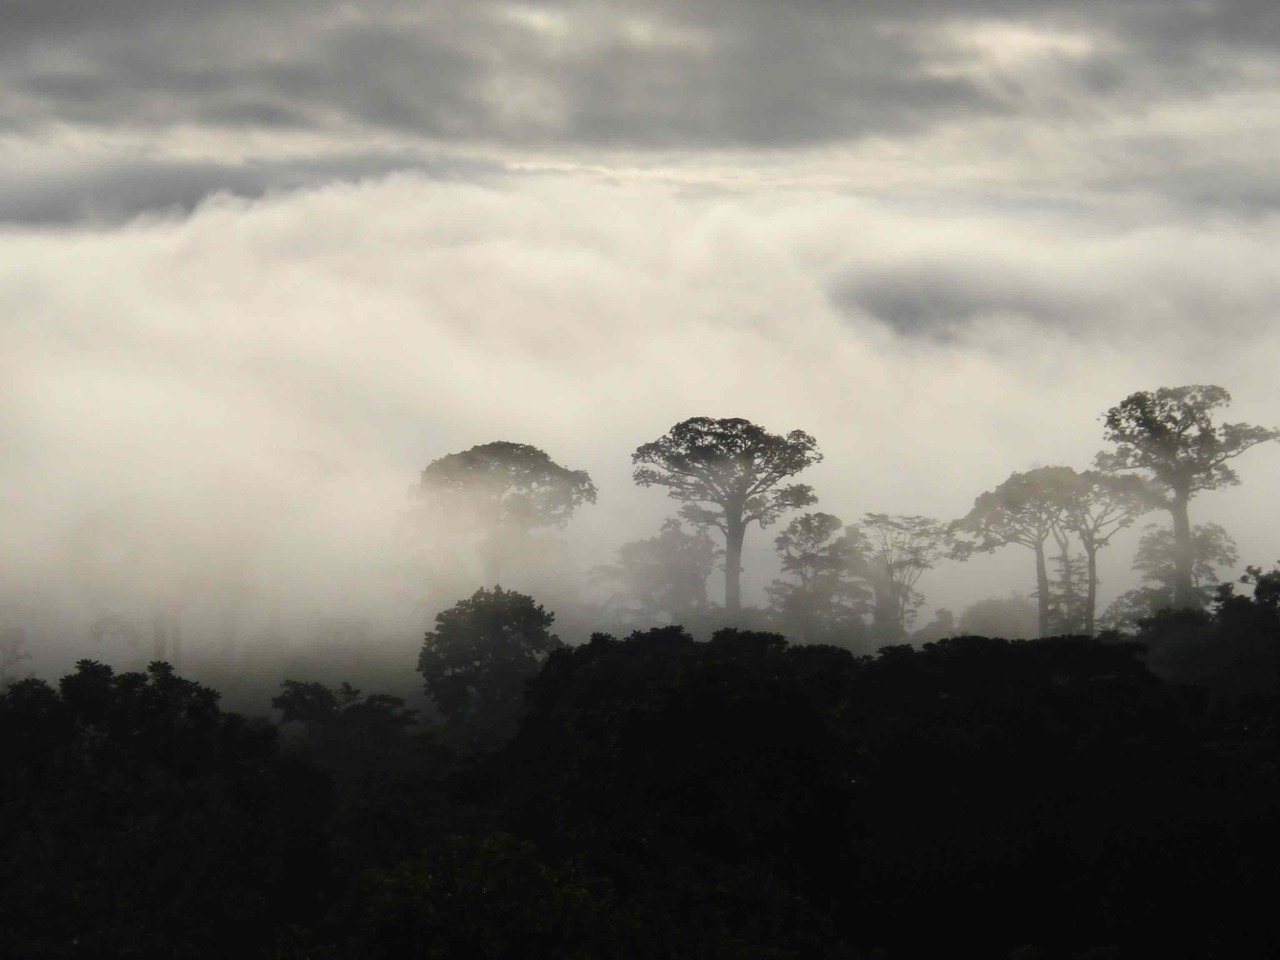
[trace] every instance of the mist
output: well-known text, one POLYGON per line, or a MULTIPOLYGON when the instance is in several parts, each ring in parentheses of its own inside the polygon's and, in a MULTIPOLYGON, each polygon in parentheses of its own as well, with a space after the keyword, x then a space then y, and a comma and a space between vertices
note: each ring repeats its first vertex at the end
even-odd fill
MULTIPOLYGON (((479 186, 406 173, 246 199, 212 196, 190 214, 142 215, 124 224, 41 230, 13 226, 0 237, 0 421, 2 425, 6 618, 25 622, 40 671, 63 669, 77 658, 127 655, 87 640, 89 622, 107 613, 181 608, 187 654, 219 649, 233 635, 239 652, 270 636, 304 644, 344 617, 411 646, 436 611, 480 586, 479 566, 413 522, 409 489, 432 459, 496 439, 531 444, 592 477, 601 495, 566 527, 549 595, 583 597, 589 572, 625 542, 652 535, 679 504, 631 484, 630 452, 688 416, 746 417, 778 433, 800 428, 816 436, 826 461, 805 473, 823 509, 851 522, 868 510, 955 518, 1011 472, 1049 463, 1086 468, 1101 445, 1100 413, 1133 391, 1186 382, 1221 382, 1235 394, 1228 419, 1270 423, 1280 339, 1267 318, 1280 289, 1271 261, 1280 223, 1087 223, 1062 213, 929 210, 833 191, 690 191, 676 184, 572 174, 513 175, 479 186)), ((1238 538, 1242 563, 1270 563, 1280 524, 1268 503, 1280 456, 1265 446, 1241 462, 1243 486, 1196 499, 1194 521, 1219 521, 1238 538)), ((1021 550, 943 564, 921 581, 930 609, 1033 588, 1021 550)), ((744 602, 763 604, 763 586, 778 575, 770 529, 747 534, 744 602)), ((1103 600, 1128 586, 1132 530, 1103 555, 1103 600)))
POLYGON ((313 957, 937 957, 1278 957, 1280 771, 1280 269, 1280 6, 1272 0, 1129 2, 655 0, 200 0, 0 0, 0 744, 0 956, 313 957))

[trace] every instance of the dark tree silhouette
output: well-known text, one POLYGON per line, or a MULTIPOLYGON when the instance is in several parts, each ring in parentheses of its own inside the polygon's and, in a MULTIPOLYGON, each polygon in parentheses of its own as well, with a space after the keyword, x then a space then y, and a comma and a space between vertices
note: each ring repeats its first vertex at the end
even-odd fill
POLYGON ((1280 567, 1265 573, 1260 567, 1250 565, 1239 579, 1238 583, 1251 589, 1251 596, 1239 593, 1235 583, 1225 583, 1218 586, 1213 604, 1218 635, 1207 652, 1209 663, 1203 663, 1199 674, 1236 694, 1262 693, 1259 703, 1269 716, 1258 717, 1262 726, 1275 730, 1277 677, 1280 672, 1280 610, 1280 567))
POLYGON ((1212 385, 1191 385, 1134 393, 1104 414, 1105 440, 1116 445, 1114 452, 1100 452, 1094 461, 1100 470, 1111 473, 1143 470, 1166 495, 1164 506, 1172 513, 1175 552, 1175 608, 1196 607, 1193 577, 1194 554, 1188 508, 1190 499, 1200 492, 1237 484, 1240 478, 1227 462, 1262 442, 1280 439, 1280 430, 1241 423, 1214 425, 1214 412, 1232 402, 1226 389, 1212 385))
MULTIPOLYGON (((1133 629, 1142 618, 1149 617, 1164 609, 1175 608, 1177 567, 1175 539, 1169 529, 1150 524, 1140 538, 1132 566, 1141 576, 1141 585, 1118 596, 1107 610, 1104 618, 1110 627, 1118 629, 1133 629)), ((1204 608, 1212 598, 1213 588, 1219 581, 1219 571, 1233 566, 1238 560, 1236 545, 1232 537, 1221 525, 1211 523, 1195 526, 1191 531, 1192 559, 1192 595, 1194 609, 1204 608)))
POLYGON ((547 654, 563 645, 560 639, 549 631, 555 616, 526 595, 496 587, 492 591, 483 589, 436 615, 436 629, 427 633, 416 670, 424 677, 426 691, 443 716, 455 724, 476 744, 489 745, 513 733, 521 707, 525 685, 538 671, 547 654))
POLYGON ((1050 631, 1054 634, 1079 634, 1083 632, 1086 617, 1083 611, 1087 603, 1087 594, 1082 594, 1082 587, 1089 579, 1086 558, 1073 553, 1070 532, 1063 522, 1052 529, 1052 536, 1058 548, 1058 554, 1055 558, 1056 576, 1050 580, 1050 631))
POLYGON ((6 747, 6 775, 0 778, 0 850, 4 850, 4 869, 0 871, 0 955, 8 957, 161 957, 266 956, 275 937, 306 917, 316 878, 329 874, 328 847, 320 828, 330 818, 328 781, 316 771, 277 755, 275 728, 220 710, 218 692, 177 676, 168 663, 152 663, 145 672, 116 673, 106 665, 84 659, 55 689, 41 680, 22 680, 0 694, 0 740, 6 747))
POLYGON ((596 502, 597 491, 588 474, 558 465, 544 451, 529 445, 501 441, 485 444, 437 459, 424 470, 414 493, 435 508, 435 520, 479 536, 486 582, 496 582, 505 556, 535 529, 564 526, 579 505, 596 502))
POLYGON ((406 708, 403 698, 384 694, 364 695, 349 683, 343 682, 336 691, 320 683, 284 680, 280 694, 272 698, 270 706, 280 711, 282 723, 300 728, 298 741, 304 752, 329 770, 349 774, 359 774, 398 761, 397 751, 405 744, 405 729, 413 724, 416 711, 406 708))
POLYGON ((840 518, 822 511, 796 516, 775 539, 775 548, 780 555, 782 572, 792 579, 777 579, 767 589, 772 607, 782 621, 785 630, 810 643, 822 642, 840 643, 863 631, 862 617, 871 594, 853 578, 854 560, 852 541, 844 535, 844 525, 840 518))
POLYGON ((675 626, 615 638, 597 633, 588 644, 557 651, 530 686, 528 716, 503 756, 503 767, 524 783, 517 810, 539 849, 570 844, 577 863, 599 864, 636 903, 647 903, 646 936, 661 929, 661 942, 638 952, 643 956, 766 957, 850 956, 816 907, 834 897, 831 878, 858 874, 853 803, 865 763, 841 719, 851 711, 847 689, 858 662, 848 652, 825 646, 790 646, 776 634, 729 629, 717 631, 709 643, 697 643, 675 626))
POLYGON ((725 535, 726 609, 733 614, 741 610, 740 578, 743 543, 747 527, 754 522, 765 528, 786 511, 816 503, 811 487, 801 484, 782 485, 783 481, 822 459, 814 437, 797 429, 784 436, 769 433, 763 428, 742 418, 718 419, 697 416, 674 425, 663 437, 639 447, 632 456, 634 481, 641 486, 665 486, 671 498, 686 502, 680 515, 700 527, 714 526, 725 535))
POLYGON ((1273 756, 1276 732, 1277 684, 1280 670, 1280 569, 1267 573, 1257 566, 1249 566, 1237 582, 1250 590, 1239 593, 1237 583, 1218 584, 1208 609, 1162 609, 1139 620, 1135 638, 1147 648, 1147 660, 1153 670, 1168 682, 1193 685, 1206 695, 1220 719, 1231 719, 1240 733, 1255 730, 1272 743, 1266 754, 1273 756))
POLYGON ((882 513, 867 513, 860 522, 849 526, 851 549, 857 563, 857 569, 874 593, 874 627, 878 641, 895 644, 905 640, 909 626, 923 598, 915 589, 916 582, 952 547, 953 539, 949 526, 932 518, 915 515, 894 515, 882 513))
POLYGON ((630 946, 636 938, 635 923, 619 910, 600 883, 585 885, 567 870, 554 870, 540 861, 533 846, 500 832, 479 837, 449 836, 428 856, 418 855, 389 869, 372 870, 360 878, 349 901, 342 906, 353 913, 351 948, 339 956, 375 960, 478 958, 554 957, 564 960, 591 960, 601 956, 627 958, 641 956, 630 946))
POLYGON ((1056 528, 1061 527, 1078 486, 1078 475, 1069 467, 1044 467, 1023 473, 1015 473, 994 490, 981 494, 968 515, 957 523, 957 529, 967 531, 976 537, 976 542, 961 543, 958 548, 961 557, 975 550, 992 551, 1005 544, 1020 544, 1033 550, 1035 560, 1040 636, 1047 635, 1050 627, 1051 591, 1045 556, 1045 544, 1056 528))
POLYGON ((658 536, 625 544, 617 550, 617 563, 598 568, 593 574, 593 579, 611 584, 624 596, 635 604, 635 612, 641 617, 650 619, 663 614, 677 621, 684 614, 705 609, 708 604, 706 582, 722 552, 714 544, 704 528, 689 534, 679 520, 672 518, 664 522, 658 536))
POLYGON ((1116 476, 1094 471, 1079 473, 1075 495, 1069 499, 1062 525, 1080 540, 1086 559, 1086 589, 1083 624, 1085 633, 1092 635, 1095 631, 1098 580, 1097 554, 1119 531, 1131 527, 1138 517, 1156 508, 1158 502, 1149 484, 1137 476, 1116 476))

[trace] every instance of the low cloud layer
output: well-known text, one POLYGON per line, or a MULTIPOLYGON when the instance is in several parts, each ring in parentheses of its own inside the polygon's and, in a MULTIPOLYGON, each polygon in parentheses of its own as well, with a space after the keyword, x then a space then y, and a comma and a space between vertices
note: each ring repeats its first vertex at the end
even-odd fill
MULTIPOLYGON (((82 637, 84 618, 116 605, 188 602, 195 636, 241 607, 275 623, 322 615, 371 617, 408 636, 475 573, 406 519, 408 487, 429 460, 496 438, 533 444, 596 479, 601 502, 571 526, 557 572, 568 585, 626 540, 651 535, 675 505, 630 483, 629 453, 688 415, 746 416, 772 429, 813 432, 828 458, 809 475, 825 509, 852 521, 865 510, 955 516, 1012 471, 1054 462, 1086 467, 1102 440, 1098 414, 1134 390, 1196 382, 1222 383, 1237 396, 1231 418, 1275 425, 1280 182, 1273 150, 1280 133, 1280 13, 1262 0, 1092 2, 748 0, 464 2, 248 0, 20 0, 0 6, 0 488, 4 617, 59 611, 40 636, 82 637)), ((1240 540, 1242 562, 1270 563, 1279 532, 1265 498, 1280 469, 1277 450, 1256 450, 1241 464, 1245 485, 1200 499, 1195 518, 1223 522, 1240 540)), ((1029 588, 1025 558, 1009 551, 927 576, 929 602, 958 608, 985 595, 1029 588)), ((769 533, 751 533, 745 589, 754 598, 774 572, 769 533)), ((1104 596, 1125 587, 1127 542, 1104 561, 1104 596)))
POLYGON ((215 194, 246 199, 322 186, 332 182, 357 182, 406 171, 433 178, 478 181, 502 171, 500 167, 475 160, 398 154, 354 154, 326 157, 260 159, 237 163, 168 159, 120 159, 87 165, 46 163, 40 170, 12 165, 0 173, 0 223, 25 225, 120 224, 144 214, 171 218, 186 215, 215 194))
MULTIPOLYGON (((1231 418, 1272 424, 1280 337, 1267 322, 1280 282, 1267 266, 1280 223, 1221 225, 1214 231, 985 217, 981 248, 972 221, 827 194, 694 195, 663 185, 614 185, 570 176, 508 177, 483 186, 399 175, 360 184, 305 190, 256 202, 216 199, 186 218, 90 232, 11 232, 0 240, 0 427, 3 431, 6 590, 27 596, 58 595, 87 614, 95 596, 188 589, 207 599, 237 579, 287 595, 295 608, 375 611, 409 625, 437 596, 405 572, 424 542, 405 535, 406 490, 430 459, 497 438, 534 444, 596 479, 601 501, 569 528, 571 580, 626 540, 651 535, 674 504, 630 484, 630 452, 688 415, 745 416, 777 431, 802 428, 817 436, 827 460, 809 474, 825 509, 851 520, 868 510, 956 516, 1012 471, 1053 462, 1085 467, 1102 442, 1098 414, 1134 390, 1191 382, 1221 382, 1237 395, 1231 418)), ((1244 562, 1269 563, 1280 533, 1269 499, 1280 457, 1268 449, 1241 461, 1244 487, 1197 501, 1197 520, 1221 520, 1239 539, 1244 562)), ((933 603, 955 606, 1028 585, 1023 561, 1011 556, 938 571, 922 584, 933 603)), ((776 573, 768 562, 770 535, 752 532, 748 594, 776 573)), ((1124 557, 1107 557, 1106 592, 1124 586, 1124 557)))

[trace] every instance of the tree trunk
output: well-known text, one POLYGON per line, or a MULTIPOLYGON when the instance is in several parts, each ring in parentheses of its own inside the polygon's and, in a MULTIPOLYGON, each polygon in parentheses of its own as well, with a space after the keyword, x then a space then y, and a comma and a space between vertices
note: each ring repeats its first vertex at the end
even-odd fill
POLYGON ((888 592, 888 604, 887 608, 890 614, 886 621, 883 639, 887 642, 898 644, 907 641, 906 619, 907 605, 910 599, 910 591, 902 584, 894 581, 891 575, 886 572, 886 588, 888 592))
POLYGON ((1189 490, 1174 488, 1170 507, 1173 523, 1175 574, 1174 595, 1174 608, 1179 609, 1197 607, 1192 578, 1194 559, 1194 550, 1192 542, 1188 508, 1190 496, 1189 490))
POLYGON ((726 518, 725 591, 725 608, 728 613, 738 614, 741 609, 740 587, 741 561, 746 526, 740 519, 726 518))
POLYGON ((911 590, 904 583, 894 582, 893 583, 893 597, 894 601, 893 610, 894 617, 893 628, 896 642, 905 642, 908 636, 906 624, 907 620, 907 612, 911 597, 911 590))
POLYGON ((873 599, 872 628, 876 641, 887 646, 891 641, 892 635, 892 624, 894 620, 892 608, 892 598, 890 594, 890 586, 878 578, 873 587, 873 599))
POLYGON ((1076 628, 1076 594, 1070 552, 1070 543, 1067 533, 1054 527, 1053 534, 1059 549, 1059 560, 1062 570, 1062 596, 1061 621, 1057 628, 1059 632, 1069 633, 1076 628))
POLYGON ((1037 542, 1034 548, 1036 565, 1038 604, 1038 632, 1040 637, 1048 636, 1049 632, 1050 610, 1050 590, 1045 557, 1044 542, 1037 542))
POLYGON ((1094 636, 1096 629, 1096 605, 1098 580, 1097 575, 1097 546, 1086 541, 1084 545, 1087 559, 1087 590, 1085 604, 1085 633, 1090 636, 1094 636))

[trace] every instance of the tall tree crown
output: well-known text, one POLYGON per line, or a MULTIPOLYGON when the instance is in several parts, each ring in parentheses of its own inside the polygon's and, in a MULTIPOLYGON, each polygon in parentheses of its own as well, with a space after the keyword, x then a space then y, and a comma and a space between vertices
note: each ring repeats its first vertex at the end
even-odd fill
POLYGON ((597 492, 587 472, 568 469, 556 463, 543 451, 531 445, 500 441, 481 445, 434 460, 422 473, 417 493, 422 497, 437 500, 447 510, 465 512, 474 523, 527 530, 543 527, 563 527, 579 505, 596 502, 597 492))
POLYGON ((953 530, 949 525, 929 517, 868 512, 858 523, 847 528, 857 573, 871 586, 875 596, 875 627, 881 640, 903 640, 916 610, 923 602, 923 596, 914 589, 917 582, 954 544, 953 530))
POLYGON ((1064 523, 1065 527, 1078 536, 1087 549, 1096 549, 1107 545, 1116 533, 1133 525, 1137 517, 1154 509, 1159 505, 1157 494, 1143 477, 1132 475, 1112 475, 1093 470, 1088 470, 1078 474, 1076 494, 1068 500, 1064 523))
POLYGON ((974 549, 991 550, 1005 543, 1015 543, 1034 548, 1050 536, 1054 527, 1062 522, 1079 486, 1080 476, 1070 467, 1052 466, 1014 474, 993 490, 985 492, 975 499, 974 507, 956 526, 956 530, 966 530, 978 536, 980 543, 961 546, 961 554, 974 549))
POLYGON ((963 559, 975 550, 991 551, 1002 545, 1016 543, 1032 549, 1035 556, 1040 635, 1045 636, 1049 628, 1051 612, 1050 588, 1044 554, 1046 541, 1061 532, 1070 507, 1079 495, 1081 479, 1074 469, 1061 466, 1050 466, 1012 475, 995 489, 981 494, 968 515, 954 525, 957 529, 967 531, 974 540, 957 542, 954 556, 963 559))
POLYGON ((1160 485, 1187 495, 1239 483, 1238 475, 1226 462, 1258 444, 1280 438, 1280 430, 1239 423, 1213 424, 1213 412, 1230 404, 1230 392, 1216 385, 1192 385, 1134 393, 1104 414, 1105 440, 1116 445, 1115 451, 1098 453, 1095 462, 1099 469, 1108 472, 1146 470, 1160 485))
POLYGON ((782 572, 792 579, 775 579, 766 589, 773 611, 787 634, 811 643, 850 644, 863 634, 862 618, 870 595, 857 581, 853 572, 856 548, 839 517, 824 512, 813 512, 794 517, 774 541, 781 563, 782 572))
POLYGON ((775 548, 780 557, 782 572, 796 576, 802 586, 808 586, 824 575, 846 573, 852 562, 849 555, 850 543, 843 538, 837 539, 844 531, 843 521, 837 516, 822 512, 804 514, 791 520, 786 529, 774 539, 775 548))
POLYGON ((665 435, 638 448, 633 455, 634 481, 641 486, 666 486, 670 497, 691 504, 681 512, 692 522, 726 528, 726 518, 739 518, 745 525, 755 521, 766 527, 785 510, 808 505, 816 501, 809 486, 801 484, 779 486, 783 480, 822 460, 815 438, 797 429, 785 435, 772 434, 750 421, 740 418, 718 419, 695 417, 676 424, 665 435), (707 504, 721 508, 716 510, 696 505, 707 504))

